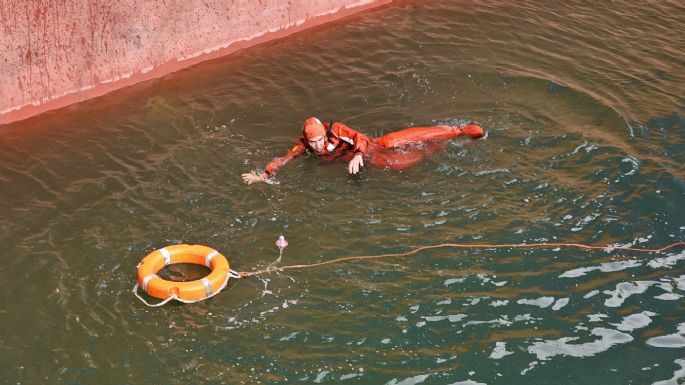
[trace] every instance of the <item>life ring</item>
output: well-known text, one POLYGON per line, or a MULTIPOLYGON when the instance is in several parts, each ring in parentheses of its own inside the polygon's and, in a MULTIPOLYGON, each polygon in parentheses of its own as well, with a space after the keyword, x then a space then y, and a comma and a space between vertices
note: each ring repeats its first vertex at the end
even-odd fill
POLYGON ((165 247, 154 251, 145 256, 139 264, 137 270, 137 279, 139 287, 150 296, 164 300, 176 299, 182 302, 196 302, 213 296, 224 288, 230 276, 235 276, 230 269, 227 259, 217 251, 207 246, 197 245, 180 244, 165 247), (202 279, 183 282, 168 281, 156 275, 163 267, 174 263, 188 263, 204 265, 211 269, 211 273, 202 279))

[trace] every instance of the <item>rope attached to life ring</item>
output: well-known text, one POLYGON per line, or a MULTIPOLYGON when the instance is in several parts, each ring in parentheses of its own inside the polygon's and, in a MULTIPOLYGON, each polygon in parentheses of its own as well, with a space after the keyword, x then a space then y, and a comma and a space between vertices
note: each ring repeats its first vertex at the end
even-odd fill
POLYGON ((593 246, 575 243, 548 243, 516 244, 464 244, 448 243, 436 245, 422 246, 406 252, 364 256, 352 256, 308 264, 288 265, 275 268, 271 267, 267 269, 248 272, 238 272, 241 278, 260 275, 294 269, 304 269, 345 262, 361 260, 379 259, 393 257, 402 257, 412 255, 425 250, 444 248, 483 249, 494 249, 509 248, 513 249, 530 248, 545 248, 570 247, 587 250, 604 250, 610 252, 616 250, 649 253, 661 253, 664 251, 677 246, 685 245, 685 242, 678 242, 659 248, 639 248, 623 246, 593 246))
POLYGON ((648 253, 661 253, 677 246, 685 246, 685 242, 676 242, 660 248, 639 248, 623 246, 593 246, 576 243, 552 243, 510 244, 466 244, 448 243, 418 247, 406 252, 375 255, 349 256, 315 263, 291 265, 276 267, 270 265, 267 269, 248 272, 240 272, 230 269, 220 288, 206 297, 197 299, 183 299, 174 294, 158 303, 151 304, 138 294, 139 286, 137 282, 133 288, 133 294, 145 304, 150 307, 160 307, 173 300, 188 304, 195 303, 213 297, 226 287, 229 278, 242 278, 280 272, 287 270, 304 269, 353 261, 379 259, 385 258, 410 256, 426 250, 445 248, 478 249, 501 249, 505 248, 512 249, 551 248, 567 247, 588 250, 603 250, 610 252, 615 250, 648 253))
POLYGON ((220 288, 210 295, 203 298, 191 300, 184 299, 179 297, 175 294, 173 294, 169 297, 158 303, 152 304, 146 301, 138 292, 139 287, 138 283, 135 284, 132 291, 135 296, 148 307, 159 307, 164 305, 173 300, 188 304, 194 303, 208 299, 216 295, 224 289, 227 285, 229 278, 242 278, 241 274, 231 269, 230 269, 220 288))

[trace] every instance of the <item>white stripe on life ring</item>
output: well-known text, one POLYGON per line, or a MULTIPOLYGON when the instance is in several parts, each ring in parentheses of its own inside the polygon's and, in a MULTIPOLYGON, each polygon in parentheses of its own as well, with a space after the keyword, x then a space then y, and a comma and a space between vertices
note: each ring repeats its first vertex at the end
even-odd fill
POLYGON ((165 266, 171 264, 171 257, 169 251, 165 248, 163 248, 159 250, 160 252, 164 257, 165 266))
POLYGON ((218 255, 218 251, 214 250, 213 250, 206 256, 205 260, 205 264, 206 266, 211 268, 211 261, 214 256, 218 255))
POLYGON ((155 278, 159 278, 159 276, 155 274, 151 274, 144 277, 142 284, 142 287, 143 291, 147 292, 147 288, 149 281, 155 278))
POLYGON ((200 281, 204 284, 206 292, 206 296, 208 297, 212 294, 212 290, 210 281, 206 278, 202 278, 200 281))

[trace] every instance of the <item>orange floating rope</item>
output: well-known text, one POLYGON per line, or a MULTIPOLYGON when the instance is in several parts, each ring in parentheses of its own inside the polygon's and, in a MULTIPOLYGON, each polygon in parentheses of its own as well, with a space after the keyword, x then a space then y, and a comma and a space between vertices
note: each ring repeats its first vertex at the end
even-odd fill
POLYGON ((425 250, 441 248, 487 249, 514 248, 541 248, 572 247, 586 250, 629 251, 649 253, 661 253, 666 250, 678 246, 685 246, 685 242, 678 242, 659 248, 640 248, 621 246, 593 246, 575 243, 544 243, 522 244, 463 244, 449 243, 419 247, 407 252, 365 256, 351 256, 320 262, 308 264, 289 265, 280 267, 250 272, 239 272, 240 277, 246 277, 253 276, 293 269, 302 269, 322 266, 350 261, 376 259, 392 257, 400 257, 412 255, 425 250))

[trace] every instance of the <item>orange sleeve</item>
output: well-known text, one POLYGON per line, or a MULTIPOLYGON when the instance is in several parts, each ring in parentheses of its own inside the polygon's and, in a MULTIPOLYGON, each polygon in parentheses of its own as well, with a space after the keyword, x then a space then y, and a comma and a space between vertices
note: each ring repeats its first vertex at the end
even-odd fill
POLYGON ((353 148, 352 149, 354 153, 360 152, 364 156, 368 155, 367 154, 370 138, 363 134, 358 132, 342 123, 336 122, 333 126, 332 132, 341 140, 351 144, 353 148))
POLYGON ((278 157, 274 159, 267 165, 265 169, 265 173, 270 177, 276 173, 279 167, 280 167, 289 161, 293 158, 305 152, 305 148, 304 143, 300 142, 293 147, 282 157, 278 157))

